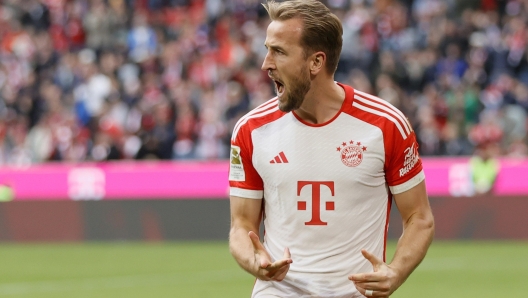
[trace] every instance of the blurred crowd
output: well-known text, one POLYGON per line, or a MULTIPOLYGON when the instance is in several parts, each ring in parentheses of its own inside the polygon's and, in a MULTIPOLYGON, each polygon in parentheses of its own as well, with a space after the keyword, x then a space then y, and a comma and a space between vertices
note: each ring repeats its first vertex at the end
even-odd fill
MULTIPOLYGON (((98 161, 123 159, 210 160, 227 158, 231 130, 240 116, 274 96, 270 80, 260 67, 266 52, 264 41, 268 18, 259 0, 5 0, 0 3, 0 165, 24 165, 49 161, 98 161)), ((344 26, 344 47, 335 79, 387 100, 405 112, 416 131, 422 155, 471 155, 480 147, 493 144, 494 154, 522 157, 528 155, 526 129, 528 105, 528 0, 329 0, 324 2, 342 19, 344 26)))

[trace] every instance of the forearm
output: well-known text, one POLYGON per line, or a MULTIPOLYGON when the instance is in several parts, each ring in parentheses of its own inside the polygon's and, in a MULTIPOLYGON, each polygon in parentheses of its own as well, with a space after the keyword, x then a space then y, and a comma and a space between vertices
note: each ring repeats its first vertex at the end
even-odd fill
POLYGON ((389 266, 393 268, 398 274, 399 287, 408 277, 420 263, 425 256, 434 236, 434 221, 431 214, 419 216, 419 215, 412 216, 408 221, 404 223, 404 230, 402 235, 397 244, 396 250, 392 261, 389 266))
MULTIPOLYGON (((240 266, 246 271, 251 274, 255 276, 256 274, 255 268, 256 268, 255 262, 255 258, 254 249, 250 239, 248 236, 250 229, 246 227, 236 227, 232 226, 230 231, 229 244, 230 251, 234 258, 240 266)), ((253 232, 258 233, 258 230, 253 232)))

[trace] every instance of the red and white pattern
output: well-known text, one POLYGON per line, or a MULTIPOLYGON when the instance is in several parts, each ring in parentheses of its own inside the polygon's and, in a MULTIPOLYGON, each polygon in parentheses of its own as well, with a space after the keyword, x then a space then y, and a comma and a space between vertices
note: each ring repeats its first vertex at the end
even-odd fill
POLYGON ((234 129, 232 140, 233 152, 240 155, 241 165, 231 165, 234 179, 230 179, 230 195, 251 199, 264 199, 264 219, 265 231, 264 244, 273 259, 281 259, 284 247, 289 247, 294 261, 284 281, 277 283, 257 280, 252 297, 271 295, 282 297, 362 297, 347 278, 351 273, 372 271, 372 266, 360 253, 360 249, 367 249, 381 258, 385 257, 386 237, 392 194, 404 192, 421 182, 424 178, 414 133, 408 121, 400 111, 388 103, 374 96, 355 90, 348 86, 339 84, 345 90, 346 96, 339 114, 327 123, 315 125, 303 122, 295 113, 285 113, 279 110, 276 98, 263 104, 240 119, 234 129))

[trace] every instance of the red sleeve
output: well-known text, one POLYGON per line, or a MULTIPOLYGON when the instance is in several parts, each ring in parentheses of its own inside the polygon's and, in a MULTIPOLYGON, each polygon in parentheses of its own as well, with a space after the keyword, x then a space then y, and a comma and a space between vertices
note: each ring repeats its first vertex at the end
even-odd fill
POLYGON ((386 136, 385 145, 386 158, 385 167, 386 178, 388 185, 392 187, 404 184, 422 172, 422 164, 418 152, 418 146, 414 130, 404 139, 401 134, 396 131, 392 131, 394 132, 386 136))
POLYGON ((403 192, 413 187, 425 179, 422 169, 422 164, 418 152, 418 147, 415 134, 408 120, 402 112, 386 101, 377 97, 358 90, 354 90, 354 101, 352 105, 355 109, 351 110, 351 114, 364 121, 380 128, 383 134, 383 138, 385 153, 385 162, 384 167, 385 177, 392 193, 395 194, 403 192))
MULTIPOLYGON (((243 125, 236 135, 234 139, 231 140, 230 160, 229 179, 229 183, 232 190, 234 188, 246 190, 252 190, 263 191, 263 182, 260 176, 254 167, 252 162, 253 152, 253 147, 249 125, 243 125)), ((234 195, 233 191, 230 192, 234 195)))

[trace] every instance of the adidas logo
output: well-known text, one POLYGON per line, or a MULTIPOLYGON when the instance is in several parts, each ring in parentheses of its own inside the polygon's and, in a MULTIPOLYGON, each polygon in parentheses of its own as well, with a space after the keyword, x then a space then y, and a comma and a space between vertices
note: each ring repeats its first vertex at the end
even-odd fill
POLYGON ((281 151, 279 154, 280 155, 275 156, 270 162, 270 164, 281 163, 288 163, 288 160, 285 155, 284 152, 281 151))

